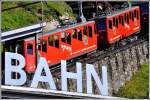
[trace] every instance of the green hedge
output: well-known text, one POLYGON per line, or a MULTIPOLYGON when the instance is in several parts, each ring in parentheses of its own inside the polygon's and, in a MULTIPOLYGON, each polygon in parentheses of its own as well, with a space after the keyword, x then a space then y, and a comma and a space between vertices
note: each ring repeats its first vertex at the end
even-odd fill
POLYGON ((140 70, 136 73, 133 75, 132 79, 123 86, 119 91, 117 95, 118 96, 128 98, 141 99, 148 98, 149 92, 149 87, 148 89, 149 85, 149 65, 147 61, 146 63, 142 65, 140 70))

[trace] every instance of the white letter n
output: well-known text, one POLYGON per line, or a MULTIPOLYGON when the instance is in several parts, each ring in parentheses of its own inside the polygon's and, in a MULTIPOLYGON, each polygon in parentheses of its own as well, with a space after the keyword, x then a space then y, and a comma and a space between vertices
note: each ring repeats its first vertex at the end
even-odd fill
POLYGON ((101 82, 99 77, 98 76, 98 75, 95 70, 93 65, 89 64, 86 64, 86 70, 87 84, 87 93, 92 94, 92 87, 93 89, 92 84, 92 75, 94 79, 96 83, 96 84, 98 87, 102 95, 108 95, 108 87, 107 83, 108 85, 107 80, 107 70, 106 66, 102 66, 102 82, 101 82), (103 85, 102 83, 103 81, 103 85))

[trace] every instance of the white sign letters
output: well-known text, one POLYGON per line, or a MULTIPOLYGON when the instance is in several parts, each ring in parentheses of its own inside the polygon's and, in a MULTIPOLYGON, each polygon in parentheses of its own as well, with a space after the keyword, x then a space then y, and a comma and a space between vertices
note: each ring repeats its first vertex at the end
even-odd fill
MULTIPOLYGON (((25 65, 25 60, 23 56, 19 54, 15 53, 5 52, 5 84, 8 85, 18 85, 16 86, 24 85, 26 81, 26 73, 23 69, 25 65), (11 73, 14 72, 20 74, 20 75, 19 79, 13 79, 11 73), (17 65, 12 65, 12 59, 16 60, 20 63, 15 64, 17 65)), ((106 66, 102 66, 102 79, 100 79, 97 73, 94 68, 94 66, 90 64, 86 64, 86 78, 87 92, 88 94, 92 94, 93 93, 92 78, 93 76, 94 82, 95 80, 97 86, 99 90, 102 95, 108 95, 108 91, 107 74, 107 70, 106 66)), ((48 65, 46 61, 46 59, 41 57, 38 64, 32 81, 31 86, 33 88, 37 88, 39 82, 47 82, 49 85, 49 89, 56 90, 57 90, 56 85, 53 79, 53 77, 51 73, 48 65), (44 69, 45 74, 43 77, 41 74, 44 69)), ((71 72, 67 72, 67 67, 66 62, 67 61, 63 60, 61 62, 61 86, 62 91, 67 91, 68 88, 67 79, 75 79, 77 83, 77 92, 83 93, 82 74, 82 64, 77 62, 76 65, 76 73, 71 72)))

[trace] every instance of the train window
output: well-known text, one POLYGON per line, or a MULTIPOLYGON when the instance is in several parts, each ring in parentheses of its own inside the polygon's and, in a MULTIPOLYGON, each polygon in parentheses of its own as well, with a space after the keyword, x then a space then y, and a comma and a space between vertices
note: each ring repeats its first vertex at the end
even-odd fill
POLYGON ((113 18, 113 26, 115 26, 115 18, 113 18))
POLYGON ((132 21, 134 21, 134 12, 132 12, 132 21))
POLYGON ((33 46, 30 42, 28 45, 27 43, 27 53, 31 55, 33 55, 33 46))
POLYGON ((71 37, 70 33, 68 33, 67 38, 67 43, 70 44, 71 44, 71 37))
POLYGON ((66 43, 66 39, 65 36, 66 38, 66 33, 64 32, 62 32, 61 37, 61 41, 65 43, 66 43))
POLYGON ((56 48, 59 48, 59 40, 58 36, 54 36, 54 43, 56 48))
POLYGON ((129 18, 132 19, 132 14, 130 10, 129 14, 129 18))
POLYGON ((76 38, 77 40, 77 29, 74 29, 73 32, 73 38, 76 38))
POLYGON ((118 29, 118 18, 116 18, 116 26, 118 29))
POLYGON ((129 25, 129 14, 127 14, 127 22, 129 25))
POLYGON ((41 50, 41 46, 40 42, 41 44, 40 39, 38 39, 38 44, 37 42, 38 48, 38 50, 41 50))
POLYGON ((126 22, 126 14, 124 14, 124 22, 126 22))
POLYGON ((121 25, 121 16, 119 16, 119 22, 121 25))
POLYGON ((95 35, 97 33, 96 24, 94 24, 94 29, 95 35))
POLYGON ((139 19, 139 13, 137 9, 137 19, 139 19))
POLYGON ((48 42, 49 46, 54 46, 53 41, 54 41, 54 37, 53 36, 49 36, 48 38, 48 42))
POLYGON ((42 50, 43 52, 47 52, 47 45, 46 40, 43 40, 42 43, 42 50))
POLYGON ((136 17, 136 10, 134 10, 134 17, 136 17))
POLYGON ((89 37, 92 37, 92 26, 88 26, 89 33, 89 37))
POLYGON ((41 50, 41 45, 42 44, 38 43, 38 50, 41 50))
POLYGON ((112 29, 112 20, 109 20, 109 28, 112 29))
POLYGON ((122 15, 121 20, 122 18, 122 24, 124 27, 124 19, 122 15))
POLYGON ((84 26, 83 33, 85 36, 86 34, 87 36, 88 32, 87 26, 84 26))
POLYGON ((78 40, 82 41, 82 31, 80 30, 78 30, 78 40))

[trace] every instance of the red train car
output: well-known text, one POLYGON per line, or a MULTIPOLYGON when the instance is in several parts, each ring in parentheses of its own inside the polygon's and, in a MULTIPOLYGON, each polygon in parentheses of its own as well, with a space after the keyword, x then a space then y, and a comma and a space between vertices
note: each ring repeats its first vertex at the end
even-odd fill
POLYGON ((36 56, 36 51, 35 39, 33 38, 24 40, 24 51, 25 51, 24 55, 27 62, 25 68, 26 71, 29 72, 34 72, 35 68, 36 68, 35 65, 37 60, 36 59, 37 56, 44 57, 45 57, 49 65, 53 65, 59 63, 61 59, 62 60, 67 60, 78 56, 92 51, 97 49, 97 37, 95 29, 95 23, 94 21, 90 21, 88 22, 71 26, 65 29, 57 29, 57 30, 45 33, 39 37, 38 49, 38 53, 36 56))
POLYGON ((124 10, 124 11, 117 12, 114 14, 109 15, 104 17, 99 17, 95 19, 97 25, 98 35, 98 42, 99 46, 109 46, 117 41, 122 39, 123 38, 127 37, 141 30, 140 21, 140 11, 139 7, 132 7, 132 8, 124 10))
POLYGON ((98 17, 94 19, 96 21, 90 21, 82 23, 75 24, 66 28, 62 29, 59 29, 45 33, 39 35, 37 46, 36 44, 36 40, 34 37, 23 40, 21 43, 23 50, 23 54, 25 58, 26 62, 25 69, 28 73, 30 73, 34 72, 36 68, 36 64, 38 63, 38 59, 36 58, 42 57, 46 58, 47 62, 50 66, 53 65, 60 63, 61 60, 68 60, 75 57, 82 55, 97 49, 98 48, 104 48, 101 46, 108 46, 112 44, 137 32, 141 30, 140 21, 140 11, 139 7, 133 7, 129 9, 125 9, 124 11, 117 12, 114 14, 102 17, 98 17))

